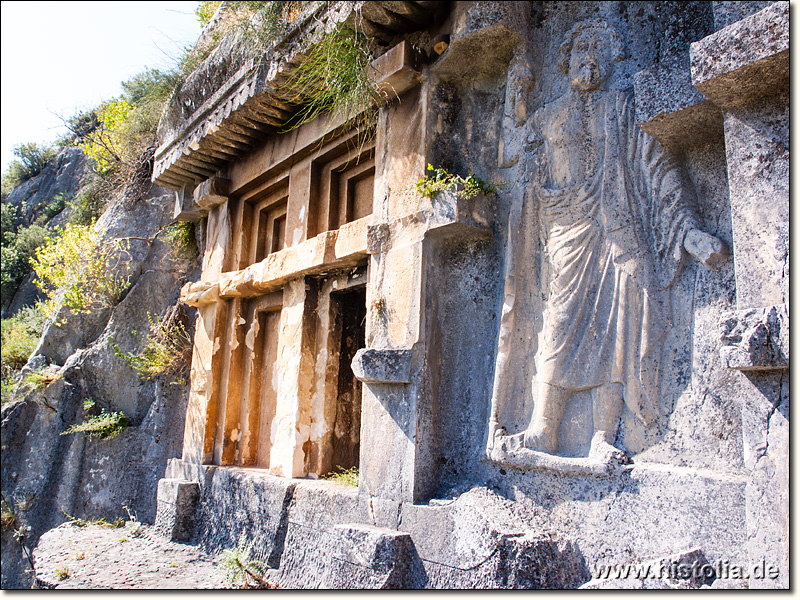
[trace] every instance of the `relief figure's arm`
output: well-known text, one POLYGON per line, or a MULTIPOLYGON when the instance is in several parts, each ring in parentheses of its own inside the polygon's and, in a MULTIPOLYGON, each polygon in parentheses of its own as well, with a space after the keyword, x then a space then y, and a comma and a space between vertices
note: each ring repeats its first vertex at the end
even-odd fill
POLYGON ((728 254, 727 247, 723 241, 703 231, 694 188, 678 158, 656 140, 641 130, 628 114, 628 126, 634 128, 633 142, 629 159, 634 166, 634 175, 640 188, 645 189, 648 200, 648 209, 642 221, 652 237, 653 248, 661 267, 662 284, 668 286, 680 270, 685 251, 709 268, 716 268, 728 254))

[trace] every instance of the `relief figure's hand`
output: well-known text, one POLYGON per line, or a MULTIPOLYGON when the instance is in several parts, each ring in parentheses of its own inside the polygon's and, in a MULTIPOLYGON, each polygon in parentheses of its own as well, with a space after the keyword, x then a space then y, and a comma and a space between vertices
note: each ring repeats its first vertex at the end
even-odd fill
POLYGON ((692 229, 686 235, 684 241, 684 247, 687 252, 707 267, 711 269, 718 268, 723 261, 730 255, 730 251, 724 241, 712 235, 706 233, 697 229, 692 229))

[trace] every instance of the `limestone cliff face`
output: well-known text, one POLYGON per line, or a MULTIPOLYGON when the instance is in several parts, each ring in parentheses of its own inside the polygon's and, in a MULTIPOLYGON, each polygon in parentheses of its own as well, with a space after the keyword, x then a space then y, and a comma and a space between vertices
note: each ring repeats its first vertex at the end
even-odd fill
MULTIPOLYGON (((188 385, 171 385, 173 379, 162 377, 142 382, 138 373, 115 356, 111 340, 127 353, 141 350, 149 326, 148 315, 161 315, 176 302, 181 285, 191 278, 198 267, 195 259, 180 258, 156 233, 171 220, 172 194, 155 186, 146 197, 135 202, 124 201, 125 193, 113 200, 95 227, 108 239, 140 238, 123 242, 132 281, 123 299, 115 306, 83 315, 62 312, 63 322, 47 324, 39 344, 26 369, 48 368, 58 373, 57 379, 46 387, 2 407, 2 488, 5 499, 16 505, 18 524, 31 527, 25 538, 25 546, 32 548, 42 533, 68 519, 66 514, 87 518, 126 516, 123 506, 131 507, 145 523, 154 519, 156 486, 169 458, 180 456, 188 385), (82 434, 62 435, 68 427, 85 419, 84 401, 90 399, 107 412, 123 411, 132 425, 112 440, 91 439, 82 434)), ((30 566, 8 528, 2 530, 2 587, 29 587, 31 578, 23 571, 30 566)), ((52 169, 27 185, 28 196, 15 192, 14 198, 27 197, 26 207, 35 206, 33 188, 69 191, 74 178, 57 176, 66 170, 52 169)), ((59 158, 58 164, 82 165, 82 160, 71 152, 59 158)))

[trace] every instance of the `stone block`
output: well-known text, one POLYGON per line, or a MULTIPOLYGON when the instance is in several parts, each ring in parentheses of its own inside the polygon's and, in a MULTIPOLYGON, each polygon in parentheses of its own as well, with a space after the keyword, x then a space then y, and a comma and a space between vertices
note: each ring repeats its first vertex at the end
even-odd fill
POLYGON ((291 479, 266 475, 263 470, 204 467, 205 479, 199 503, 197 539, 202 550, 211 554, 217 554, 222 550, 236 547, 244 534, 247 543, 252 542, 251 557, 262 561, 271 567, 277 567, 284 549, 287 526, 287 509, 292 499, 297 482, 291 479))
POLYGON ((173 214, 173 219, 180 221, 197 222, 208 213, 194 204, 191 190, 187 190, 187 186, 183 186, 181 190, 175 192, 175 198, 173 214))
POLYGON ((333 556, 334 560, 333 573, 338 587, 375 589, 402 588, 406 586, 409 567, 409 560, 413 545, 410 535, 404 532, 361 524, 344 524, 334 526, 334 531, 338 534, 339 540, 333 556), (362 575, 362 570, 367 570, 371 576, 365 581, 362 575))
POLYGON ((720 324, 723 346, 720 351, 723 362, 728 368, 746 371, 789 368, 789 316, 786 304, 758 309, 732 311, 722 315, 720 324))
POLYGON ((690 49, 692 81, 698 90, 720 107, 728 108, 743 104, 760 97, 788 88, 789 80, 789 1, 780 1, 713 34, 691 45, 690 49))
POLYGON ((748 523, 757 524, 748 531, 747 549, 752 565, 761 565, 761 576, 752 578, 749 588, 775 588, 788 589, 790 582, 789 564, 790 544, 789 526, 790 446, 789 403, 788 390, 781 403, 772 411, 767 420, 766 451, 756 462, 746 488, 746 506, 748 523))
POLYGON ((199 486, 198 482, 192 482, 165 478, 158 481, 157 511, 155 525, 155 529, 158 534, 172 541, 188 541, 192 537, 195 527, 195 516, 199 494, 199 486))
POLYGON ((181 301, 190 306, 197 308, 216 303, 219 299, 219 286, 217 283, 201 281, 199 282, 190 282, 184 285, 181 291, 181 301))
POLYGON ((410 43, 404 40, 372 62, 370 73, 376 87, 383 96, 385 101, 390 102, 396 99, 402 94, 418 84, 420 80, 418 69, 420 60, 416 52, 410 43))
POLYGON ((637 121, 641 129, 675 152, 681 152, 694 146, 720 139, 723 134, 723 120, 721 111, 710 101, 704 98, 692 85, 690 71, 686 68, 653 68, 640 71, 634 76, 634 84, 637 121))
POLYGON ((523 517, 508 510, 510 502, 485 488, 474 488, 444 505, 419 505, 403 504, 401 528, 411 534, 415 552, 410 575, 410 587, 462 589, 489 588, 542 589, 573 588, 590 579, 583 558, 573 545, 560 543, 556 537, 539 518, 523 517))
POLYGON ((411 368, 413 357, 413 349, 361 349, 356 354, 352 362, 352 368, 356 378, 365 383, 398 383, 403 384, 411 382, 411 368))
POLYGON ((370 515, 374 524, 380 527, 397 528, 399 522, 399 518, 401 507, 401 502, 394 500, 374 496, 369 498, 370 515))
POLYGON ((432 236, 439 237, 447 237, 456 235, 460 237, 485 236, 490 233, 491 212, 487 198, 483 193, 472 197, 464 197, 462 185, 453 188, 441 191, 430 200, 430 207, 426 217, 426 226, 432 236))
POLYGON ((712 3, 713 7, 714 23, 714 29, 719 30, 724 28, 763 9, 772 4, 775 0, 760 0, 744 2, 740 0, 714 0, 712 3))
POLYGON ((390 229, 388 223, 381 223, 379 224, 367 226, 367 252, 370 254, 376 254, 387 251, 390 238, 390 229))
POLYGON ((203 182, 194 189, 193 194, 193 204, 198 208, 206 212, 226 202, 228 198, 230 184, 229 180, 218 177, 211 177, 203 182))

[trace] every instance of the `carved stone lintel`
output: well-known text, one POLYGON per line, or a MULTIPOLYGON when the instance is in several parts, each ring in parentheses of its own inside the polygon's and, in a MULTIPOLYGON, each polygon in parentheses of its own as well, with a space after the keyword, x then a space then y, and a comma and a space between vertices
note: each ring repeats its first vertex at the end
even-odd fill
POLYGON ((413 349, 361 349, 356 354, 352 362, 353 373, 359 381, 366 383, 380 383, 405 384, 411 382, 411 368, 413 357, 413 349))
POLYGON ((675 152, 680 152, 697 145, 720 139, 723 134, 723 120, 721 111, 710 100, 705 99, 692 85, 689 69, 673 68, 654 68, 636 72, 634 84, 637 121, 641 129, 675 152))
POLYGON ((724 344, 720 352, 723 361, 728 368, 746 371, 781 369, 789 369, 789 316, 786 304, 755 309, 734 311, 723 314, 720 323, 721 340, 724 344))
POLYGON ((455 188, 439 192, 431 201, 431 209, 427 217, 427 229, 435 235, 473 235, 484 236, 490 234, 491 209, 488 200, 484 194, 478 194, 470 198, 464 196, 462 186, 456 186, 455 188))
POLYGON ((181 221, 196 222, 203 218, 207 213, 194 204, 192 192, 190 186, 183 186, 181 190, 175 192, 175 202, 173 216, 175 220, 181 221))
POLYGON ((409 42, 403 41, 373 61, 371 73, 376 87, 385 97, 385 101, 390 102, 394 100, 406 91, 419 84, 420 76, 418 69, 419 59, 416 52, 409 42))

